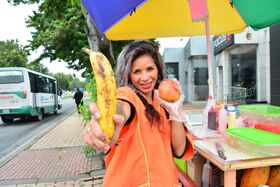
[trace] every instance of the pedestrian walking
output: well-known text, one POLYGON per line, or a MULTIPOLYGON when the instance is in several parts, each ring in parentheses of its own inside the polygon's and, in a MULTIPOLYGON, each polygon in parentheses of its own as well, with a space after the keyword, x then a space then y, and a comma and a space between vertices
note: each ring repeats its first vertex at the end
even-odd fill
POLYGON ((79 110, 79 106, 83 104, 83 100, 82 102, 83 96, 83 92, 81 92, 79 88, 76 88, 76 91, 73 97, 75 100, 75 104, 76 102, 78 112, 80 113, 79 110))

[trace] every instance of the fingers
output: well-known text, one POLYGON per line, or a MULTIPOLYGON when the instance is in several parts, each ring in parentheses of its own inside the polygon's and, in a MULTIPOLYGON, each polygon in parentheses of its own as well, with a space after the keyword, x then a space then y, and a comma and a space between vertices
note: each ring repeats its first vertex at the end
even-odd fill
POLYGON ((107 139, 107 138, 99 124, 97 120, 100 118, 100 114, 98 109, 95 103, 90 103, 90 110, 93 115, 92 116, 91 121, 86 125, 83 135, 84 133, 84 142, 91 147, 98 150, 106 152, 110 149, 110 147, 109 145, 105 143, 107 139))
POLYGON ((84 133, 84 142, 92 148, 105 152, 107 152, 110 148, 110 146, 103 141, 94 134, 96 133, 92 130, 89 130, 90 126, 86 126, 86 129, 84 133))
POLYGON ((96 103, 90 103, 89 105, 90 111, 94 116, 97 120, 98 119, 100 118, 100 114, 97 106, 96 103))
POLYGON ((98 150, 106 152, 107 151, 110 149, 110 146, 104 142, 106 142, 106 137, 103 132, 100 133, 95 130, 99 128, 97 128, 93 125, 89 123, 85 128, 84 135, 84 142, 91 147, 98 150))

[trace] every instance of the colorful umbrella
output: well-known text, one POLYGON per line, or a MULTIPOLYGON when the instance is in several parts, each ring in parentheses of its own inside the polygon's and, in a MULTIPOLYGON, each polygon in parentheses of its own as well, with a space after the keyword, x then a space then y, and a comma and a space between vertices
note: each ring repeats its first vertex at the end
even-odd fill
POLYGON ((252 28, 262 28, 268 26, 272 23, 279 22, 279 15, 277 11, 279 6, 279 0, 270 0, 268 1, 260 0, 175 0, 102 0, 82 0, 84 5, 98 29, 102 33, 110 40, 123 40, 142 39, 177 36, 199 36, 206 35, 208 52, 208 68, 209 78, 208 82, 209 86, 209 96, 213 96, 213 86, 211 60, 210 35, 216 35, 238 33, 243 31, 247 26, 252 24, 252 28), (261 7, 274 8, 274 17, 278 18, 273 20, 273 22, 267 22, 268 19, 259 20, 258 18, 272 17, 266 14, 271 14, 270 10, 261 7), (233 5, 240 11, 240 15, 233 6, 233 5), (241 16, 245 16, 246 24, 241 16), (194 22, 198 20, 203 20, 205 21, 194 22), (263 10, 260 12, 257 10, 263 10))
POLYGON ((247 24, 248 25, 255 30, 257 30, 277 24, 280 22, 280 1, 278 0, 231 0, 233 5, 238 11, 247 24))
MULTIPOLYGON (((188 0, 147 0, 149 1, 141 0, 82 0, 84 5, 100 32, 102 32, 109 40, 120 40, 141 39, 178 36, 205 36, 205 22, 193 22, 192 19, 188 0)), ((246 26, 246 24, 235 9, 230 4, 229 0, 207 0, 208 8, 210 34, 215 35, 234 33, 242 32, 246 26)))

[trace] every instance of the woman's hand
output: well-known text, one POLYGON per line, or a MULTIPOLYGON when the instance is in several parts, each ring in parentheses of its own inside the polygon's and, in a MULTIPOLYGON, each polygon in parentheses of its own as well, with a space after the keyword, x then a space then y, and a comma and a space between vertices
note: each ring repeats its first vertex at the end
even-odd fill
POLYGON ((169 102, 162 99, 158 96, 158 90, 155 90, 155 97, 156 95, 158 99, 160 104, 168 111, 169 115, 169 120, 172 120, 180 122, 186 122, 186 115, 183 111, 182 107, 184 99, 184 97, 185 97, 179 82, 178 83, 177 79, 174 79, 177 84, 179 89, 180 97, 177 101, 173 102, 169 102))
POLYGON ((97 120, 101 117, 98 109, 96 104, 94 103, 90 103, 90 110, 92 114, 92 117, 90 122, 86 125, 84 133, 84 142, 92 148, 96 149, 100 151, 107 152, 110 148, 111 145, 114 145, 118 138, 121 130, 124 124, 125 120, 123 116, 115 114, 114 117, 115 127, 115 131, 113 136, 109 145, 107 144, 106 143, 107 138, 97 120))

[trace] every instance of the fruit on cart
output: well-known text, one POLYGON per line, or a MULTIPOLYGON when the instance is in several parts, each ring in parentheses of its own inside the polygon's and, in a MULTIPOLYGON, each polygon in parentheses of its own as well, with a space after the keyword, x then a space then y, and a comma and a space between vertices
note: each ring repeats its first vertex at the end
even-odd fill
POLYGON ((101 116, 98 121, 105 134, 107 137, 107 142, 105 143, 109 143, 113 135, 115 126, 113 119, 113 116, 116 112, 116 86, 115 77, 110 63, 108 60, 102 53, 98 52, 91 51, 90 49, 84 48, 82 50, 90 56, 90 60, 96 82, 97 96, 97 106, 99 110, 101 116))
POLYGON ((267 123, 265 124, 257 124, 256 123, 255 128, 260 129, 266 131, 268 131, 273 133, 280 134, 280 124, 273 124, 267 123))
POLYGON ((267 184, 268 186, 273 187, 280 187, 280 165, 278 166, 271 166, 271 168, 269 178, 267 184))
POLYGON ((160 84, 158 88, 158 93, 160 98, 166 101, 170 102, 174 102, 178 100, 180 96, 179 88, 176 82, 175 81, 177 80, 169 79, 164 79, 160 84))
POLYGON ((263 185, 267 184, 268 179, 269 177, 270 171, 270 167, 268 166, 266 167, 262 167, 246 169, 243 174, 241 180, 241 187, 256 187, 258 185, 265 184, 263 185))

